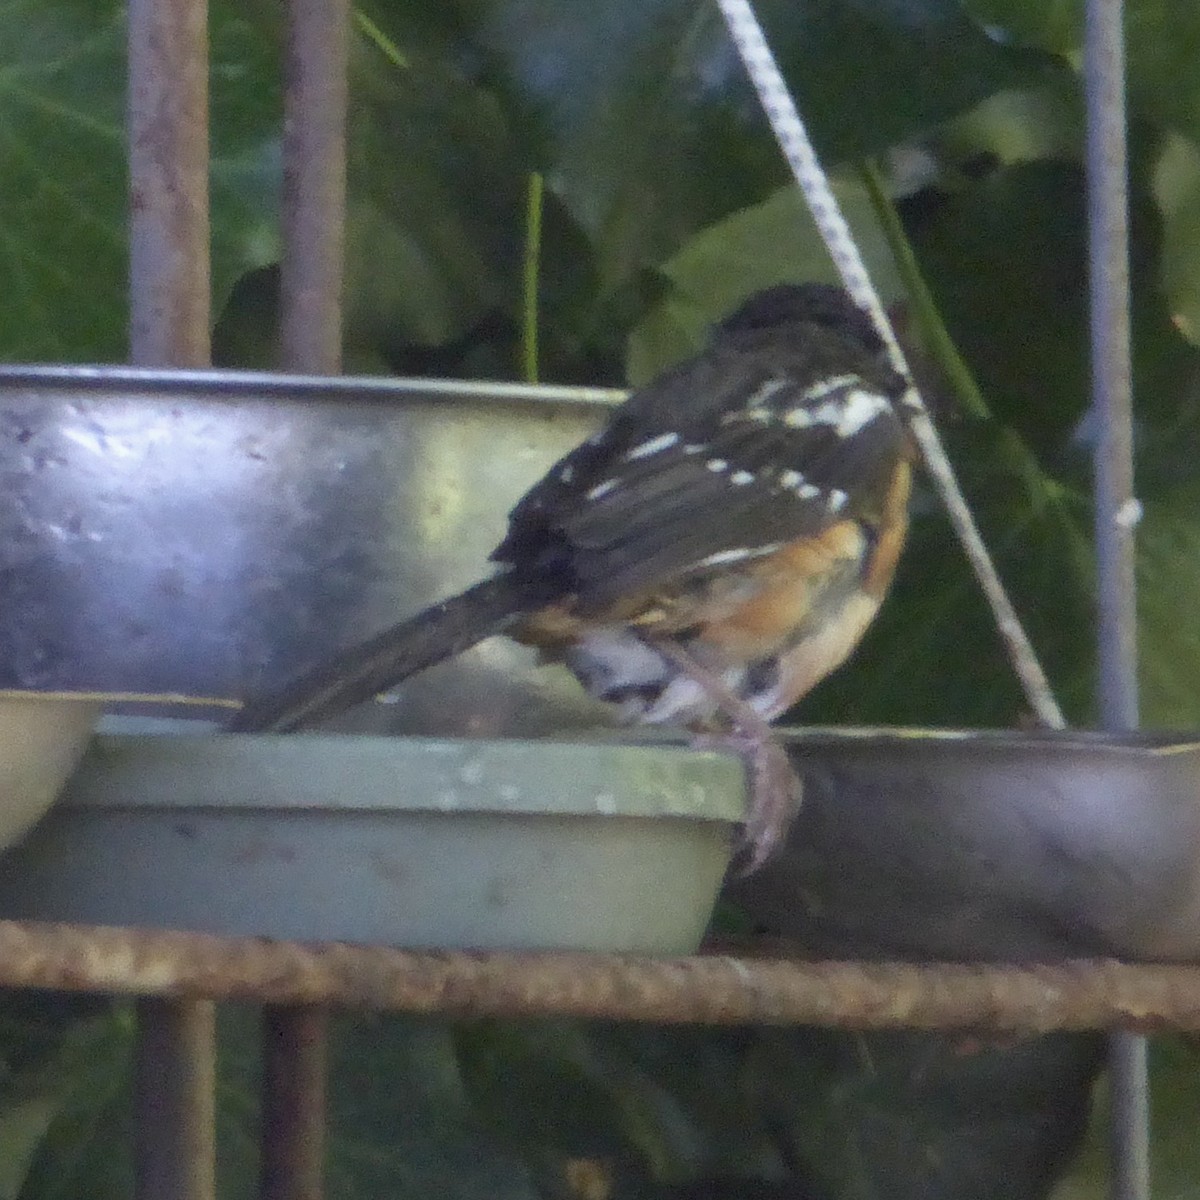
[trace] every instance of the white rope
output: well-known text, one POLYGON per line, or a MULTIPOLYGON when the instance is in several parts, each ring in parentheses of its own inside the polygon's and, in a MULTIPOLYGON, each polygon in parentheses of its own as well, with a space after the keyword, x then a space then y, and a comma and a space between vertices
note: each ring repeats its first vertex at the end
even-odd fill
POLYGON ((817 228, 850 295, 870 316, 887 349, 890 363, 908 384, 902 402, 908 422, 960 542, 992 610, 993 617, 1029 704, 1042 725, 1061 729, 1066 723, 1035 653, 989 555, 910 370, 867 269, 750 3, 746 0, 716 0, 733 41, 753 83, 781 149, 808 204, 817 228))

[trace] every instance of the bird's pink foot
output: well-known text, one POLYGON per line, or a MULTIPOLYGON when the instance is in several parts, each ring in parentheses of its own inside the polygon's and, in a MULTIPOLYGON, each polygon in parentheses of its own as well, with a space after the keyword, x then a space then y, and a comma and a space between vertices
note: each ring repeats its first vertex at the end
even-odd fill
POLYGON ((729 733, 696 735, 695 743, 698 748, 735 752, 742 758, 747 770, 749 790, 749 807, 739 846, 739 855, 744 855, 741 873, 748 874, 762 866, 783 844, 792 821, 798 811, 802 795, 801 781, 793 768, 785 749, 771 734, 769 728, 762 730, 738 729, 729 733))

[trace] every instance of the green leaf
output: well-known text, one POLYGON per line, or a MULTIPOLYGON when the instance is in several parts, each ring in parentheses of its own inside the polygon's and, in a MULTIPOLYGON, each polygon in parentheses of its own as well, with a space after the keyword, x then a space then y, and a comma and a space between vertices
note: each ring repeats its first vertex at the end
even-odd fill
POLYGON ((527 1167, 511 1151, 491 1141, 470 1106, 460 1071, 452 1029, 446 1023, 413 1018, 366 1016, 336 1021, 332 1028, 331 1153, 327 1184, 330 1196, 382 1199, 440 1195, 450 1200, 539 1200, 527 1167))
POLYGON ((1163 222, 1162 285, 1171 313, 1180 332, 1194 344, 1200 344, 1200 145, 1176 134, 1166 139, 1161 156, 1155 166, 1154 189, 1163 222))
POLYGON ((1082 35, 1082 5, 1079 0, 964 0, 964 6, 983 24, 1018 42, 1063 55, 1069 54, 1078 48, 1082 35))
POLYGON ((83 1016, 100 1008, 95 1002, 71 997, 39 1006, 43 1010, 32 1020, 35 1009, 27 1003, 28 997, 14 993, 5 999, 0 1025, 4 1048, 4 1068, 0 1082, 0 1200, 15 1200, 30 1196, 29 1182, 34 1164, 64 1124, 69 1124, 83 1094, 94 1100, 92 1071, 97 1060, 111 1062, 106 1052, 115 1037, 121 1039, 123 1023, 113 1012, 83 1016))
POLYGON ((1086 1120, 1091 1081, 1097 1068, 1100 1039, 1096 1035, 1058 1034, 992 1044, 972 1038, 914 1032, 856 1034, 809 1029, 792 1034, 763 1034, 755 1061, 761 1088, 774 1095, 785 1127, 815 1179, 814 1193, 843 1200, 1032 1200, 1045 1195, 1065 1157, 1078 1141, 1086 1120))
POLYGON ((21 1196, 22 1200, 65 1200, 84 1195, 97 1200, 115 1200, 130 1193, 133 1183, 128 1120, 128 1097, 133 1029, 130 1010, 115 1010, 100 1020, 85 1023, 66 1033, 55 1056, 57 1067, 53 1075, 59 1091, 54 1117, 33 1161, 21 1196))
MULTIPOLYGON (((120 359, 126 356, 127 299, 125 81, 125 5, 74 0, 8 0, 0 6, 0 283, 6 300, 0 316, 0 359, 120 359)), ((213 288, 218 306, 239 274, 275 254, 274 215, 277 205, 278 89, 271 76, 276 51, 243 7, 221 0, 212 13, 213 74, 223 98, 214 110, 212 207, 214 227, 213 288)))
POLYGON ((1137 574, 1142 722, 1150 727, 1194 729, 1200 722, 1200 631, 1193 622, 1180 616, 1189 612, 1200 587, 1200 483, 1193 482, 1146 504, 1144 516, 1137 533, 1138 559, 1137 574))
MULTIPOLYGON (((1134 115, 1200 140, 1200 9, 1190 0, 1127 0, 1123 7, 1125 17, 1126 71, 1129 104, 1134 115)), ((1082 61, 1083 5, 1077 0, 965 0, 965 6, 977 20, 993 28, 1001 37, 1059 55, 1080 67, 1082 61)))
MULTIPOLYGON (((690 233, 756 200, 785 177, 777 150, 715 6, 680 0, 611 0, 597 4, 565 6, 553 0, 498 0, 487 6, 475 34, 498 70, 503 90, 519 97, 547 132, 542 169, 596 244, 603 292, 615 290, 674 252, 690 233)), ((868 154, 945 119, 996 91, 1044 78, 1046 62, 994 42, 950 0, 900 0, 884 6, 856 0, 773 0, 758 7, 820 152, 832 162, 868 154)))
POLYGON ((553 1178, 564 1161, 581 1158, 619 1165, 629 1180, 671 1182, 694 1178, 713 1168, 727 1174, 764 1163, 778 1172, 779 1162, 765 1147, 769 1140, 758 1092, 743 1079, 745 1047, 754 1037, 741 1031, 582 1024, 548 1020, 534 1024, 488 1022, 458 1027, 457 1040, 470 1095, 491 1128, 537 1166, 542 1177, 553 1178))
POLYGON ((459 338, 493 309, 515 316, 519 303, 523 173, 509 134, 507 118, 493 95, 464 77, 452 63, 402 45, 394 55, 386 45, 362 36, 356 39, 351 82, 353 96, 348 160, 347 329, 351 343, 387 351, 411 342, 432 346, 459 338))
POLYGON ((1126 6, 1127 75, 1130 103, 1136 113, 1200 141, 1200 8, 1189 0, 1134 0, 1126 6))
MULTIPOLYGON (((1178 1036, 1153 1038, 1150 1045, 1150 1072, 1152 1103, 1151 1173, 1155 1200, 1194 1200, 1200 1175, 1200 1151, 1195 1134, 1198 1052, 1195 1039, 1178 1036)), ((1103 1200, 1111 1194, 1111 1115, 1108 1086, 1098 1088, 1098 1100, 1093 1111, 1084 1151, 1051 1195, 1053 1200, 1103 1200)))
MULTIPOLYGON (((838 281, 837 273, 803 199, 796 187, 785 185, 760 204, 744 209, 702 230, 660 268, 671 287, 668 293, 643 319, 630 337, 627 366, 630 383, 639 383, 703 344, 710 323, 731 311, 748 293, 780 282, 802 280, 838 281)), ((902 292, 895 265, 863 185, 856 180, 840 180, 833 188, 877 287, 886 301, 895 300, 902 292)))
POLYGON ((1035 452, 1057 463, 1069 450, 1070 437, 1088 402, 1086 251, 1082 172, 1074 163, 1039 161, 997 170, 951 194, 934 197, 908 218, 907 228, 939 310, 957 346, 969 362, 995 418, 1017 431, 1035 452))
POLYGON ((123 120, 123 54, 125 42, 122 7, 115 5, 46 5, 34 0, 11 0, 0 8, 0 206, 0 284, 6 300, 0 315, 0 355, 7 359, 123 357, 126 320, 126 255, 124 217, 127 190, 123 120), (89 295, 80 298, 80 270, 86 266, 89 295))

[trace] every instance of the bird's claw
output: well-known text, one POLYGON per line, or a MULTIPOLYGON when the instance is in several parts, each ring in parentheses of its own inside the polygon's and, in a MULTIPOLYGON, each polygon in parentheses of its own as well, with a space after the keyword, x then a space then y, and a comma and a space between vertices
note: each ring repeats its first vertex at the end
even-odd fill
POLYGON ((708 749, 732 751, 741 757, 747 769, 749 788, 749 809, 736 850, 739 860, 738 875, 747 875, 759 869, 783 844, 792 821, 798 812, 802 796, 802 785, 784 747, 773 738, 735 731, 731 733, 703 735, 697 745, 708 749))

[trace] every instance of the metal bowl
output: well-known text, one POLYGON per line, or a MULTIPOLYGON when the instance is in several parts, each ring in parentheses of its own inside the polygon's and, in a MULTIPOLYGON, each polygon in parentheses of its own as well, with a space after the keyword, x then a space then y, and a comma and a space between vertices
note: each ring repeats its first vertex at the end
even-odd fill
POLYGON ((765 931, 785 937, 814 956, 1010 960, 1049 959, 1092 954, 1193 961, 1200 957, 1200 741, 1178 735, 816 729, 786 732, 791 756, 804 781, 804 804, 782 853, 752 877, 731 881, 729 894, 765 931))
MULTIPOLYGON (((0 483, 7 501, 0 513, 0 692, 83 693, 173 702, 226 701, 280 682, 318 659, 482 577, 512 504, 558 457, 591 433, 619 394, 605 390, 375 379, 327 379, 258 373, 145 371, 126 368, 7 368, 0 368, 0 483)), ((531 653, 496 639, 411 683, 394 705, 373 707, 366 719, 374 731, 498 734, 569 728, 611 719, 606 708, 586 701, 564 671, 535 669, 531 653)))
POLYGON ((337 940, 418 947, 603 950, 666 954, 695 950, 715 900, 744 803, 743 767, 737 758, 670 747, 314 735, 283 736, 141 736, 99 737, 53 810, 22 845, 0 859, 0 917, 172 928, 304 940, 337 940))

